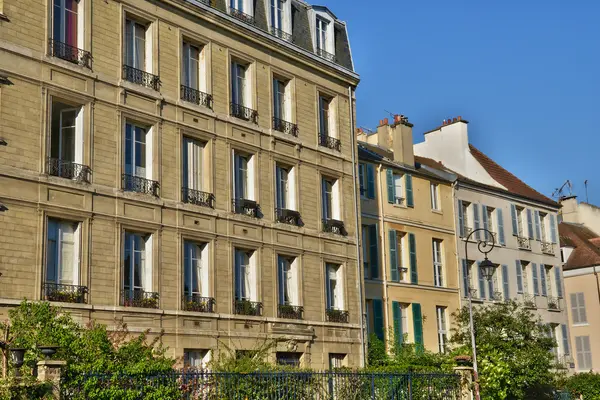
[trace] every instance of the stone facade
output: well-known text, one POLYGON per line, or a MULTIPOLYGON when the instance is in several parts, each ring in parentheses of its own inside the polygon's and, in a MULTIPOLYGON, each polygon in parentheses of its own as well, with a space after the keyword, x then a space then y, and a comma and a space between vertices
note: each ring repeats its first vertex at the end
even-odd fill
POLYGON ((356 243, 352 118, 353 91, 359 78, 351 69, 320 58, 207 6, 182 0, 151 2, 143 0, 108 1, 84 0, 79 1, 80 45, 93 56, 92 69, 50 55, 47 44, 51 36, 52 0, 5 0, 0 2, 0 12, 8 18, 0 19, 0 75, 6 75, 12 84, 0 85, 0 135, 8 144, 0 148, 0 200, 9 209, 0 214, 0 299, 0 316, 24 298, 35 300, 44 299, 43 287, 48 278, 48 235, 50 218, 78 224, 77 267, 72 284, 88 288, 84 301, 59 303, 83 323, 93 318, 110 326, 124 321, 133 333, 150 329, 151 336, 165 330, 164 342, 173 356, 182 357, 185 349, 251 349, 265 339, 283 339, 277 350, 302 353, 302 365, 318 368, 328 368, 330 353, 345 355, 343 363, 351 367, 361 364, 361 308, 356 243), (78 108, 79 164, 91 169, 89 183, 54 175, 47 161, 51 150, 52 115, 59 102, 78 108), (145 254, 146 271, 145 284, 159 296, 151 308, 125 306, 123 294, 125 232, 139 232, 152 241, 145 254), (208 296, 215 299, 214 313, 184 311, 183 242, 187 239, 203 244, 207 250, 208 296), (160 185, 156 195, 123 190, 122 176, 125 172, 125 124, 132 121, 147 128, 146 176, 160 185), (145 24, 147 71, 160 78, 160 91, 123 79, 125 19, 130 17, 145 24), (257 298, 263 305, 262 317, 234 314, 234 248, 250 249, 255 254, 257 298), (214 97, 212 109, 180 99, 182 40, 194 41, 203 50, 206 91, 214 97), (183 136, 203 142, 203 190, 214 195, 214 208, 182 202, 183 136), (260 206, 262 219, 233 213, 233 151, 241 151, 254 158, 254 199, 260 206), (278 318, 277 255, 296 257, 298 269, 299 304, 304 310, 303 320, 278 318), (275 212, 275 164, 279 162, 296 169, 296 202, 303 226, 277 223, 275 212), (230 115, 231 59, 248 63, 251 104, 259 115, 257 125, 230 115), (298 137, 272 130, 273 74, 287 78, 291 101, 291 122, 297 123, 298 137), (349 322, 327 322, 326 313, 325 263, 334 263, 343 269, 343 295, 349 322), (347 236, 322 232, 321 175, 335 178, 338 182, 340 219, 344 222, 347 236), (341 147, 339 152, 319 145, 318 94, 325 94, 332 99, 330 111, 341 147))

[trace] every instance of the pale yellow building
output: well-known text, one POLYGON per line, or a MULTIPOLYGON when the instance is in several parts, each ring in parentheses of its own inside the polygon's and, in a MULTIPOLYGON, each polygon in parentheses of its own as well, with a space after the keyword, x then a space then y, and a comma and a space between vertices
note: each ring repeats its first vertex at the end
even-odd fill
POLYGON ((460 300, 454 224, 454 213, 452 195, 452 175, 423 164, 413 153, 412 125, 404 116, 396 116, 390 125, 387 119, 381 121, 376 132, 368 133, 359 130, 359 175, 361 198, 361 215, 366 307, 368 330, 381 338, 417 343, 434 352, 445 352, 450 334, 451 314, 458 309, 460 300))
POLYGON ((222 342, 234 349, 249 350, 267 338, 282 340, 271 356, 281 362, 321 368, 343 365, 358 366, 362 361, 360 275, 357 261, 353 116, 354 89, 359 82, 351 58, 346 27, 329 9, 296 0, 283 1, 167 0, 156 2, 144 0, 0 0, 0 144, 0 201, 5 209, 0 215, 0 316, 23 299, 50 299, 84 322, 92 318, 112 326, 115 320, 126 322, 132 331, 165 332, 164 342, 172 354, 196 366, 207 361, 222 342))

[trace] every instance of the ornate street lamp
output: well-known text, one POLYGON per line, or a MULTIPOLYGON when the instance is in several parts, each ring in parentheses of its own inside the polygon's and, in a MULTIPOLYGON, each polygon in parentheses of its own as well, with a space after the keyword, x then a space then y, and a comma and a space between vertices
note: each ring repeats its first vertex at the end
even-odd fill
MULTIPOLYGON (((490 261, 488 259, 487 255, 495 246, 495 237, 490 231, 484 228, 479 228, 472 231, 465 239, 465 258, 468 263, 468 243, 470 238, 477 232, 483 232, 484 238, 483 240, 477 238, 477 247, 479 252, 485 255, 484 260, 479 264, 482 274, 488 282, 492 279, 496 266, 490 261), (486 240, 486 238, 490 238, 490 240, 486 240)), ((466 288, 469 302, 469 317, 472 349, 473 355, 473 366, 474 378, 475 400, 480 400, 478 373, 476 350, 476 346, 473 317, 472 302, 472 296, 471 287, 466 288)), ((467 275, 466 280, 470 286, 469 267, 465 270, 467 275)))

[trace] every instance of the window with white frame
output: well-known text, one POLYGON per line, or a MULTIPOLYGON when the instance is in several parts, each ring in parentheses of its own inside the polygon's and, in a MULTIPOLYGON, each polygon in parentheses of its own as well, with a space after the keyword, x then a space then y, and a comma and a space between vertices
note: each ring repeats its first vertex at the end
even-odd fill
POLYGON ((244 300, 254 302, 258 302, 258 288, 256 258, 255 251, 251 250, 236 248, 234 254, 235 293, 235 297, 237 301, 244 300))
POLYGON ((274 75, 273 80, 273 108, 274 128, 280 131, 284 130, 279 128, 283 128, 283 122, 291 122, 292 118, 291 101, 291 93, 289 80, 274 75))
POLYGON ((82 168, 78 168, 77 164, 82 166, 83 162, 84 142, 84 114, 83 107, 64 103, 59 100, 53 98, 51 102, 51 118, 48 169, 48 173, 51 175, 74 179, 80 178, 80 174, 84 172, 82 168))
POLYGON ((316 28, 317 36, 316 34, 317 49, 326 51, 330 50, 328 44, 328 29, 330 22, 322 18, 317 17, 316 22, 316 28))
POLYGON ((152 73, 152 33, 147 23, 144 23, 128 16, 125 21, 125 65, 146 72, 152 73))
POLYGON ((325 13, 317 13, 315 20, 315 47, 318 55, 330 61, 335 61, 335 52, 334 48, 335 44, 334 31, 334 23, 327 17, 325 13))
POLYGON ((249 65, 250 64, 235 60, 231 62, 231 102, 236 105, 248 108, 252 108, 251 84, 250 80, 249 65))
POLYGON ((576 336, 575 339, 576 346, 577 368, 580 371, 589 371, 593 368, 592 363, 592 356, 589 336, 576 336))
POLYGON ((207 191, 203 181, 203 173, 204 157, 205 143, 195 139, 187 137, 183 137, 183 158, 182 156, 183 163, 182 169, 183 171, 183 177, 182 187, 189 190, 200 191, 207 191))
POLYGON ((436 306, 436 319, 437 321, 439 353, 445 353, 446 351, 448 339, 447 336, 446 313, 446 307, 440 306, 436 306))
POLYGON ((51 36, 52 42, 51 55, 73 62, 80 63, 83 61, 78 51, 84 48, 84 26, 85 22, 84 15, 86 0, 53 0, 52 13, 52 28, 51 36))
POLYGON ((284 40, 291 40, 291 1, 283 0, 269 0, 270 21, 271 31, 272 34, 284 40))
POLYGON ((190 100, 195 91, 207 92, 206 72, 205 67, 206 64, 204 46, 196 44, 184 39, 182 46, 182 50, 181 81, 181 85, 187 89, 193 89, 190 94, 189 98, 184 97, 184 100, 190 100))
MULTIPOLYGON (((470 203, 463 200, 460 204, 462 209, 462 215, 464 223, 463 224, 465 228, 471 228, 469 211, 470 207, 470 203)), ((466 237, 470 232, 465 231, 461 236, 466 237)))
POLYGON ((296 168, 283 165, 277 162, 276 167, 276 208, 279 210, 297 210, 296 199, 296 176, 295 172, 296 168))
POLYGON ((326 221, 329 220, 341 220, 340 197, 339 180, 334 178, 322 177, 322 219, 326 221))
POLYGON ((408 240, 408 234, 405 232, 397 231, 397 253, 398 260, 399 278, 400 282, 410 282, 409 270, 408 266, 410 265, 409 261, 408 240))
POLYGON ((393 176, 394 189, 395 197, 395 204, 399 205, 403 205, 405 200, 405 194, 403 190, 403 181, 404 175, 402 174, 394 173, 393 176))
POLYGON ((431 206, 432 210, 440 210, 439 195, 439 185, 435 183, 431 182, 430 185, 430 190, 431 206))
POLYGON ((344 310, 344 297, 342 273, 342 267, 338 264, 327 263, 325 276, 326 278, 326 293, 327 309, 332 310, 344 310))
POLYGON ((283 255, 278 255, 278 283, 279 305, 285 305, 300 306, 298 270, 297 258, 283 255))
POLYGON ((47 236, 46 265, 45 284, 66 285, 79 285, 81 242, 81 231, 79 222, 68 221, 54 218, 48 218, 47 223, 47 236))
POLYGON ((233 176, 234 188, 233 186, 234 199, 242 199, 255 200, 254 172, 255 157, 246 153, 233 150, 233 157, 234 160, 233 165, 233 176))
POLYGON ((153 285, 152 266, 152 235, 143 233, 128 231, 124 231, 123 280, 124 300, 142 300, 146 298, 145 293, 152 292, 153 285))
POLYGON ((587 319, 584 292, 578 292, 570 294, 571 309, 572 320, 574 325, 581 324, 586 324, 588 323, 587 319))
POLYGON ((319 133, 322 138, 330 137, 337 138, 337 133, 335 117, 334 106, 334 99, 330 96, 323 94, 319 94, 318 98, 319 124, 319 133))
POLYGON ((189 369, 206 370, 211 360, 211 351, 207 349, 184 349, 184 368, 189 369))
POLYGON ((433 239, 432 242, 433 264, 434 268, 434 285, 440 287, 444 286, 443 271, 443 267, 442 240, 437 239, 433 239))
POLYGON ((185 240, 183 249, 184 253, 183 283, 184 295, 188 301, 200 301, 200 298, 204 298, 209 297, 209 290, 208 245, 205 243, 199 243, 189 240, 185 240))
MULTIPOLYGON (((129 121, 125 122, 125 174, 131 177, 148 179, 152 179, 152 128, 129 121)), ((138 182, 134 179, 129 179, 124 182, 124 189, 137 191, 138 182)))

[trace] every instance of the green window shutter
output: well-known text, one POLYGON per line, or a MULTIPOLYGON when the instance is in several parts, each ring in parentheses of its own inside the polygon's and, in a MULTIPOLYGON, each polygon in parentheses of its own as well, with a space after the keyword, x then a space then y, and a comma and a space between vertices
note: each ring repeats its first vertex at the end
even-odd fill
POLYGON ((422 351, 424 347, 423 344, 423 333, 422 318, 421 305, 418 303, 413 303, 412 306, 413 321, 414 329, 414 342, 417 346, 417 351, 422 351))
POLYGON ((407 207, 414 207, 413 189, 412 180, 412 176, 409 174, 405 174, 406 188, 406 197, 407 207))
POLYGON ((394 331, 394 337, 395 343, 399 345, 403 342, 402 321, 402 310, 399 302, 393 301, 392 303, 394 331))
POLYGON ((367 179, 367 198, 372 199, 376 198, 375 197, 375 178, 374 167, 371 163, 366 165, 367 179))
POLYGON ((386 171, 387 189, 387 193, 388 203, 393 204, 395 203, 395 196, 396 198, 395 190, 393 173, 391 169, 387 169, 386 171))
POLYGON ((409 241, 410 264, 411 282, 413 284, 418 284, 417 258, 416 251, 416 239, 414 233, 409 233, 408 237, 409 241))
POLYGON ((397 246, 397 232, 394 230, 388 230, 389 242, 390 261, 391 275, 391 280, 395 282, 399 281, 398 259, 397 246))
POLYGON ((378 273, 379 271, 378 254, 379 256, 378 247, 378 238, 377 225, 370 225, 368 228, 370 257, 371 279, 378 279, 379 277, 378 273))
POLYGON ((383 303, 381 299, 372 299, 373 308, 374 330, 375 335, 381 340, 384 341, 384 330, 383 307, 383 303))

